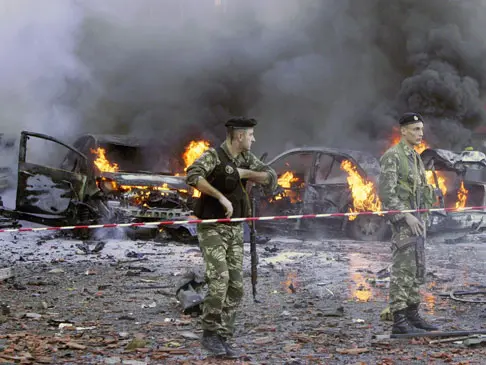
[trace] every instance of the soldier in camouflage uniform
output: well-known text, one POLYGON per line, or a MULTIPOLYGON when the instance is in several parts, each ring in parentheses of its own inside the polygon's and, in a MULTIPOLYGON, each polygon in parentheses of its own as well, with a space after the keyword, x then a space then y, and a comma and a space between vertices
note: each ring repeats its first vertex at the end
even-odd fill
MULTIPOLYGON (((262 162, 250 152, 251 144, 255 141, 252 128, 258 123, 253 119, 239 117, 228 120, 225 125, 227 129, 227 137, 220 147, 215 149, 211 148, 202 154, 187 170, 187 184, 196 187, 202 194, 196 205, 195 214, 202 219, 249 217, 251 209, 243 181, 250 180, 274 191, 277 186, 277 176, 274 170, 262 162)), ((202 325, 203 331, 202 345, 216 356, 238 357, 239 353, 228 345, 227 340, 234 333, 236 311, 243 297, 243 230, 242 223, 198 224, 198 237, 206 267, 205 275, 208 286, 208 292, 203 305, 202 325)))
MULTIPOLYGON (((393 334, 425 332, 423 330, 438 330, 434 326, 427 323, 420 317, 418 310, 420 302, 419 286, 424 283, 425 275, 425 256, 424 241, 426 234, 425 220, 426 214, 422 214, 418 217, 410 213, 390 214, 392 230, 392 263, 389 294, 390 306, 394 322, 392 330, 393 334)), ((400 131, 402 137, 400 142, 385 152, 380 161, 381 169, 379 184, 379 196, 386 210, 402 210, 422 208, 431 208, 435 199, 433 186, 428 185, 422 160, 414 148, 422 142, 423 132, 423 119, 418 113, 406 113, 399 119, 400 131)))

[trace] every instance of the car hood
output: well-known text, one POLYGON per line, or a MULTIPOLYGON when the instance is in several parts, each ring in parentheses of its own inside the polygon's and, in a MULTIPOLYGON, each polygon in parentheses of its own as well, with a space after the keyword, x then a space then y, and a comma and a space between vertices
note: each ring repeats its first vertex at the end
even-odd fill
POLYGON ((433 166, 436 170, 447 171, 452 171, 459 172, 464 171, 467 169, 481 169, 486 167, 486 156, 484 153, 477 151, 464 151, 457 153, 449 150, 439 149, 426 149, 421 154, 422 159, 427 170, 431 170, 433 166))
POLYGON ((109 172, 104 172, 101 176, 105 178, 111 179, 115 181, 120 185, 137 186, 161 186, 166 184, 168 188, 177 190, 186 189, 186 190, 191 187, 185 183, 185 176, 175 176, 158 174, 141 172, 117 172, 113 173, 109 172))

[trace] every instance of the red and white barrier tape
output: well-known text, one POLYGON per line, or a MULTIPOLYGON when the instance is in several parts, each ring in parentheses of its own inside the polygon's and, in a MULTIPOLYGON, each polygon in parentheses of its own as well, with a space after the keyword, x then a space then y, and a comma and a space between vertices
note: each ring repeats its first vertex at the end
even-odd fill
POLYGON ((83 229, 116 228, 121 227, 165 226, 187 224, 229 223, 233 222, 283 220, 312 219, 334 217, 347 217, 363 215, 381 215, 402 213, 431 212, 437 212, 441 211, 452 212, 461 212, 475 210, 485 210, 486 206, 480 206, 478 207, 450 208, 443 208, 399 210, 394 210, 370 212, 327 213, 319 214, 292 215, 282 216, 265 216, 259 217, 237 218, 209 219, 177 220, 172 220, 156 222, 150 222, 111 224, 84 225, 53 227, 25 228, 5 229, 0 229, 0 233, 17 232, 52 231, 83 229))

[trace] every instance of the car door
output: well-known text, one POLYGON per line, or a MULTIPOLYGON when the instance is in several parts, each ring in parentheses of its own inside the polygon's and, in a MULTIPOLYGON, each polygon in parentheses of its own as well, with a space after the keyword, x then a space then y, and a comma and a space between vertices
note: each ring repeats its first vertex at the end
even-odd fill
POLYGON ((86 171, 87 161, 86 156, 72 147, 52 137, 46 135, 23 131, 21 135, 19 147, 17 195, 16 199, 16 211, 41 216, 54 220, 56 224, 68 224, 76 221, 77 203, 83 201, 87 179, 86 171), (60 165, 49 162, 63 158, 64 162, 63 168, 55 167, 60 165), (43 163, 43 155, 48 156, 43 163), (35 140, 35 147, 31 147, 35 140))

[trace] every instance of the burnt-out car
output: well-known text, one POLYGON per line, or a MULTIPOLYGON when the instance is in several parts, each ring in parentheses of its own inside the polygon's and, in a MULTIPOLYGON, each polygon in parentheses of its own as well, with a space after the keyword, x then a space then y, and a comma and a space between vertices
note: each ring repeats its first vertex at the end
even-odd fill
MULTIPOLYGON (((259 194, 257 214, 264 216, 347 212, 360 211, 377 211, 382 209, 376 190, 380 169, 378 158, 363 152, 317 147, 306 147, 289 150, 277 156, 267 163, 276 170, 279 180, 279 192, 275 195, 259 194)), ((482 181, 483 169, 486 165, 486 155, 477 151, 464 151, 460 153, 438 149, 426 149, 421 154, 427 173, 428 183, 436 186, 437 198, 434 208, 486 207, 486 184, 482 181)), ((342 231, 351 238, 366 241, 387 239, 392 233, 385 217, 378 215, 361 215, 357 217, 334 217, 294 221, 270 221, 260 224, 268 227, 283 226, 289 229, 312 230, 317 232, 321 229, 342 231)), ((469 209, 462 211, 433 211, 428 222, 430 234, 465 229, 477 229, 486 224, 485 209, 469 209)))
POLYGON ((486 162, 486 155, 478 151, 463 151, 459 153, 441 149, 426 149, 420 154, 428 175, 429 183, 435 185, 437 193, 436 207, 448 208, 452 210, 432 212, 430 216, 429 229, 430 233, 467 229, 479 229, 486 224, 486 210, 480 207, 486 206, 486 185, 482 178, 486 162), (475 209, 469 209, 462 211, 453 208, 473 207, 475 209))
MULTIPOLYGON (((21 135, 19 146, 18 177, 15 210, 2 210, 3 215, 52 226, 100 223, 121 223, 172 220, 191 216, 192 197, 194 190, 185 184, 184 176, 175 176, 167 151, 157 141, 138 139, 127 136, 99 135, 84 135, 77 139, 72 146, 48 135, 23 131, 21 135)), ((171 226, 171 231, 180 230, 194 236, 194 227, 188 226, 171 226)))
MULTIPOLYGON (((348 178, 353 178, 356 183, 355 189, 359 189, 359 184, 364 189, 374 188, 380 169, 378 160, 372 155, 362 152, 321 147, 305 147, 288 150, 272 159, 268 163, 276 172, 279 178, 279 193, 275 195, 264 195, 259 197, 257 207, 257 215, 283 215, 350 212, 354 209, 354 201, 348 178)), ((389 228, 383 216, 364 215, 350 218, 344 217, 332 217, 314 220, 290 221, 270 221, 263 223, 267 226, 283 225, 292 229, 312 230, 322 228, 328 230, 337 230, 344 231, 350 238, 367 241, 384 239, 389 232, 389 228)), ((376 194, 370 198, 370 205, 379 204, 376 194)))

